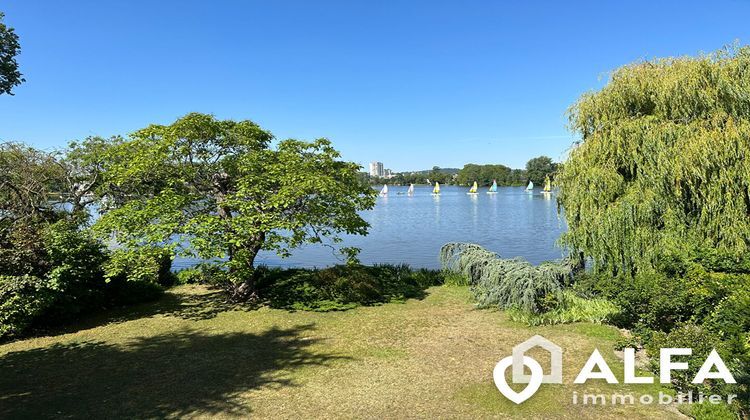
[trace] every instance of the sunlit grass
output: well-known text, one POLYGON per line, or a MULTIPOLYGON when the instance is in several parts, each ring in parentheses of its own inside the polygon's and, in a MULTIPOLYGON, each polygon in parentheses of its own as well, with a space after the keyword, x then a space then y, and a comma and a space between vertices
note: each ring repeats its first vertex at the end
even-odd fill
POLYGON ((657 406, 586 407, 572 404, 572 391, 593 390, 604 392, 651 392, 659 387, 621 387, 594 382, 585 386, 543 385, 538 394, 520 406, 510 403, 493 387, 492 370, 499 359, 511 354, 513 346, 538 333, 564 347, 565 380, 568 385, 595 347, 600 349, 619 379, 623 369, 612 348, 620 333, 613 327, 585 323, 530 327, 511 321, 504 312, 475 309, 467 287, 432 287, 425 298, 327 313, 262 308, 253 311, 221 302, 220 294, 195 285, 173 288, 161 301, 113 312, 82 323, 77 330, 0 345, 0 418, 81 417, 145 417, 366 418, 474 418, 522 416, 536 418, 670 418, 676 415, 657 406))

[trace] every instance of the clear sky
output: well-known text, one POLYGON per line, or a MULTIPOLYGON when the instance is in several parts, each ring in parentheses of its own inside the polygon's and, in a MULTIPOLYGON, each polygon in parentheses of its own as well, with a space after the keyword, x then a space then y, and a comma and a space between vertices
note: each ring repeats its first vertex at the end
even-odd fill
POLYGON ((460 166, 466 163, 500 163, 521 168, 528 159, 543 153, 560 160, 573 139, 566 128, 565 111, 581 93, 602 87, 609 71, 634 60, 712 51, 738 40, 750 44, 750 1, 545 2, 457 1, 156 1, 71 1, 1 0, 6 24, 16 28, 23 49, 19 61, 27 82, 15 90, 16 96, 0 95, 0 140, 24 141, 43 149, 61 148, 70 140, 96 135, 126 134, 151 123, 168 123, 191 111, 214 113, 218 118, 251 119, 281 138, 330 138, 347 159, 364 164, 377 159, 395 171, 460 166))

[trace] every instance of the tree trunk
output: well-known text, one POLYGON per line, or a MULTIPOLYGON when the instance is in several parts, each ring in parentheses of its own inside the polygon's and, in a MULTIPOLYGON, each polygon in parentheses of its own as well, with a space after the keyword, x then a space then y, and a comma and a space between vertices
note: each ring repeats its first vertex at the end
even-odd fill
POLYGON ((265 233, 260 233, 249 240, 247 245, 234 254, 241 260, 232 262, 235 264, 230 264, 230 271, 242 276, 241 281, 233 283, 231 295, 232 300, 237 301, 255 301, 259 299, 257 288, 257 273, 254 267, 254 262, 265 241, 265 233))

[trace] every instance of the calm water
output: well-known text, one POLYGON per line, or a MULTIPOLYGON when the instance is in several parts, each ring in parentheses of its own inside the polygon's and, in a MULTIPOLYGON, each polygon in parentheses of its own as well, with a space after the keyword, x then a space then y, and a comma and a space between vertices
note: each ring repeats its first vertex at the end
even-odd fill
MULTIPOLYGON (((438 251, 444 243, 456 241, 477 243, 507 258, 521 256, 535 264, 562 257, 562 250, 554 244, 566 226, 562 218, 558 217, 554 195, 541 194, 539 188, 530 194, 525 192, 523 187, 500 187, 497 194, 486 194, 484 188, 476 195, 467 195, 468 188, 447 186, 442 188, 440 196, 431 196, 431 186, 417 186, 412 197, 405 195, 407 187, 389 187, 389 196, 378 198, 374 210, 363 212, 362 217, 370 223, 370 234, 364 237, 347 236, 342 245, 361 248, 360 259, 365 264, 384 263, 407 263, 413 267, 439 268, 438 251)), ((322 267, 344 262, 341 256, 332 252, 330 248, 318 245, 307 245, 295 251, 292 257, 283 259, 272 253, 262 253, 257 260, 258 264, 289 267, 322 267)), ((175 260, 174 268, 192 265, 193 260, 175 260)))

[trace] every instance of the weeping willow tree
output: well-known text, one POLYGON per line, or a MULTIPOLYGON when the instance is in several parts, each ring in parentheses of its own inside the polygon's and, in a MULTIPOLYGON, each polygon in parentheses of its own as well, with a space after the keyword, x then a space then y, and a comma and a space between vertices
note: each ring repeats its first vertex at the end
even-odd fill
POLYGON ((445 270, 462 274, 468 278, 479 307, 498 307, 502 309, 519 309, 532 313, 543 312, 562 300, 562 287, 566 278, 570 277, 573 268, 567 260, 560 262, 550 262, 535 266, 520 258, 502 259, 495 253, 487 250, 478 245, 469 243, 447 243, 440 250, 440 261, 445 270))
POLYGON ((692 249, 711 248, 737 258, 747 251, 750 237, 750 47, 731 47, 712 54, 696 57, 666 58, 627 65, 615 71, 607 85, 600 91, 583 95, 569 110, 569 119, 572 130, 581 136, 555 180, 560 188, 559 202, 564 208, 569 230, 561 240, 577 254, 591 258, 597 269, 626 274, 652 269, 661 257, 668 254, 683 255, 692 249))

